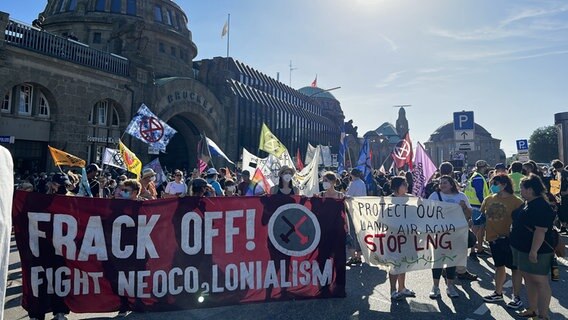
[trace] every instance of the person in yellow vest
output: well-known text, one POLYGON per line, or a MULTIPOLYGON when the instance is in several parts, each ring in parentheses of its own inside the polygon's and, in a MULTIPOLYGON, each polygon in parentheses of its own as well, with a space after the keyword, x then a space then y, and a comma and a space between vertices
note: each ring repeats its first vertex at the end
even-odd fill
POLYGON ((488 163, 484 160, 478 160, 476 163, 476 169, 468 181, 467 185, 464 192, 466 195, 472 207, 472 221, 473 225, 472 230, 475 234, 477 238, 477 243, 472 249, 471 247, 470 258, 478 262, 478 256, 483 254, 488 255, 483 249, 483 241, 485 229, 485 216, 480 209, 484 199, 491 194, 485 177, 488 170, 488 163))

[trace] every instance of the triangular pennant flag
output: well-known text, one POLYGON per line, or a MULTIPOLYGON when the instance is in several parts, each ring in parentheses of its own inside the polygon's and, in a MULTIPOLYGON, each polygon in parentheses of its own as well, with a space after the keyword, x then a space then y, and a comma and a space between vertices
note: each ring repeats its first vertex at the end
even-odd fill
POLYGON ((49 150, 53 159, 55 166, 66 166, 83 167, 87 166, 85 160, 75 156, 68 153, 52 147, 48 145, 49 150))
POLYGON ((265 123, 263 123, 261 132, 260 136, 259 149, 267 152, 267 153, 275 155, 276 157, 280 157, 287 149, 285 147, 270 130, 265 123))
POLYGON ((128 171, 133 173, 136 174, 138 179, 142 178, 141 177, 141 174, 142 164, 135 154, 131 151, 123 144, 121 140, 119 140, 119 151, 123 158, 128 171))
POLYGON ((145 104, 142 104, 126 129, 126 132, 140 140, 163 152, 165 152, 167 144, 168 144, 170 139, 178 132, 166 123, 155 116, 145 104))

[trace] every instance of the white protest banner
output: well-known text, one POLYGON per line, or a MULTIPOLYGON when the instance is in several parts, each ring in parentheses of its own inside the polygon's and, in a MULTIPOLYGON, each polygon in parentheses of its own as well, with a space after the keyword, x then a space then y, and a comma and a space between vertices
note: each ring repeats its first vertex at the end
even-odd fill
POLYGON ((121 154, 120 153, 118 149, 107 148, 106 147, 104 151, 102 163, 107 165, 116 167, 124 169, 127 169, 121 154))
POLYGON ((390 270, 392 274, 399 274, 409 271, 456 266, 462 266, 466 265, 468 226, 461 207, 456 204, 427 200, 415 197, 354 197, 345 201, 349 214, 353 221, 356 237, 361 246, 363 256, 370 265, 384 267, 390 270))
MULTIPOLYGON (((293 183, 299 190, 300 195, 306 196, 310 197, 319 192, 319 178, 317 161, 313 161, 301 171, 296 173, 293 177, 293 183)), ((320 149, 316 148, 315 157, 319 157, 320 149)))
POLYGON ((320 146, 322 145, 318 146, 321 148, 321 154, 320 159, 321 157, 321 164, 322 162, 325 167, 330 167, 332 163, 331 150, 329 146, 320 146))
POLYGON ((316 147, 314 147, 309 143, 308 142, 304 164, 306 166, 310 164, 314 158, 314 155, 316 151, 316 147))

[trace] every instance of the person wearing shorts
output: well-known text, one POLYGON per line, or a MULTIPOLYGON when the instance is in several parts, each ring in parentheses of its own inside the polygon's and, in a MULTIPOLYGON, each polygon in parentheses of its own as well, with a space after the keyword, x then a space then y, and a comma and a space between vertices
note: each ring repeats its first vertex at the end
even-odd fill
POLYGON ((512 222, 512 212, 523 205, 523 201, 514 194, 513 183, 509 176, 505 174, 499 174, 490 179, 490 187, 492 195, 485 198, 481 206, 481 212, 483 212, 486 218, 486 238, 489 243, 495 268, 495 291, 490 295, 483 297, 484 300, 491 303, 503 301, 503 288, 506 278, 506 272, 505 268, 512 270, 513 290, 512 300, 506 306, 515 309, 520 308, 523 304, 520 297, 520 292, 522 284, 522 280, 521 276, 513 262, 513 257, 510 245, 510 229, 512 222))
POLYGON ((529 308, 519 315, 526 317, 534 317, 538 315, 539 319, 549 319, 548 315, 551 296, 551 290, 548 275, 551 269, 552 258, 554 253, 552 245, 553 241, 552 228, 555 215, 545 195, 546 191, 541 179, 537 175, 532 174, 521 180, 521 195, 526 201, 524 207, 520 210, 516 210, 513 214, 513 222, 510 236, 513 259, 513 265, 517 266, 526 283, 529 308))

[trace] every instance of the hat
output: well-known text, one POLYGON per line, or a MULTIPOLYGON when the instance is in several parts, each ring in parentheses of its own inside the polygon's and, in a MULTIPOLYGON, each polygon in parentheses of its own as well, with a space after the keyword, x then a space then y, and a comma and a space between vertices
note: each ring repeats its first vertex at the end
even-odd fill
POLYGON ((100 167, 98 167, 98 165, 94 163, 92 163, 88 165, 85 169, 87 173, 89 173, 95 171, 101 171, 100 167))
POLYGON ((52 182, 54 182, 60 185, 67 185, 71 184, 69 180, 67 175, 63 173, 55 173, 52 178, 52 182))
POLYGON ((202 178, 197 178, 193 180, 192 181, 192 187, 206 187, 208 184, 206 180, 202 178))
POLYGON ((354 176, 359 177, 363 174, 362 173, 359 169, 355 168, 353 168, 350 173, 350 174, 354 176))
POLYGON ((292 173, 292 175, 294 175, 296 171, 295 169, 286 165, 285 165, 281 167, 278 173, 279 177, 280 176, 286 171, 291 171, 292 173))
POLYGON ((506 168, 505 164, 501 163, 497 163, 495 166, 495 170, 506 170, 506 168))
POLYGON ((484 160, 478 160, 477 162, 476 160, 475 166, 479 168, 486 167, 488 166, 487 162, 484 160))
POLYGON ((156 172, 151 168, 144 168, 142 172, 142 179, 149 177, 156 176, 156 172))
POLYGON ((215 168, 211 168, 207 170, 207 174, 208 176, 211 175, 217 175, 218 173, 218 172, 215 168))

